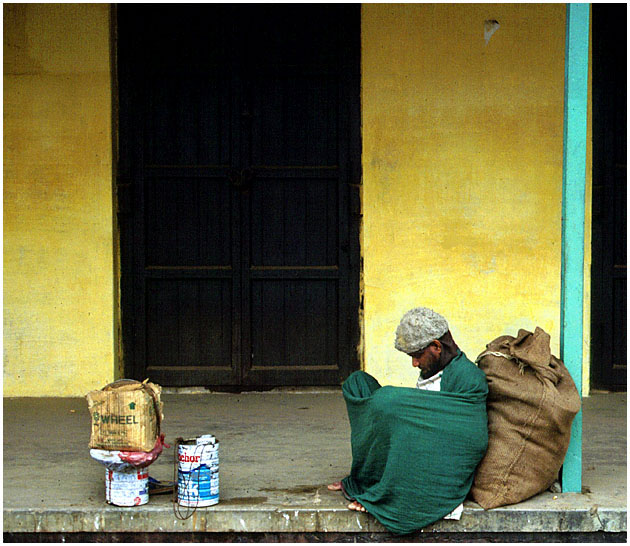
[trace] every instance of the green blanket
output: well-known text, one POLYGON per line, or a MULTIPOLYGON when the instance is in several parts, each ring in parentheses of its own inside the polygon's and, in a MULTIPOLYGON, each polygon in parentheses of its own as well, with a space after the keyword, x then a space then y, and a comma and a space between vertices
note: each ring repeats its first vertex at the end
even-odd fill
POLYGON ((464 501, 471 487, 475 469, 485 453, 488 440, 486 407, 487 385, 484 374, 460 352, 443 371, 440 392, 401 387, 381 386, 376 379, 364 372, 355 372, 345 381, 342 388, 347 407, 351 427, 352 461, 351 474, 342 481, 344 492, 349 499, 356 499, 390 531, 399 534, 410 533, 438 520, 448 514, 464 501))

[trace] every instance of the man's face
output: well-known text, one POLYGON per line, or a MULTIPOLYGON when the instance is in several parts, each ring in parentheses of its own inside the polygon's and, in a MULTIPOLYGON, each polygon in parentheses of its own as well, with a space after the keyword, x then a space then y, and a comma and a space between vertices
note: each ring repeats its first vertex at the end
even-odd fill
POLYGON ((417 352, 410 355, 412 359, 412 366, 418 368, 421 372, 424 379, 428 378, 435 374, 437 370, 437 366, 439 362, 442 347, 440 341, 435 340, 425 348, 417 352))

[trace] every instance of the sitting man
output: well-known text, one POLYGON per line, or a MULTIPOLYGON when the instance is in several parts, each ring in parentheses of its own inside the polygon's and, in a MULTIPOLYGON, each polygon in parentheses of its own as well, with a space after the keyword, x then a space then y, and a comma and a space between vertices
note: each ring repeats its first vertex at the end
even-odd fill
POLYGON ((351 439, 353 458, 351 474, 343 480, 329 485, 329 490, 342 491, 350 501, 348 509, 371 513, 390 530, 397 533, 412 532, 455 511, 461 511, 461 505, 471 487, 475 469, 487 449, 487 420, 485 406, 488 391, 484 373, 476 367, 455 344, 445 318, 424 306, 409 310, 403 317, 396 331, 395 348, 411 356, 412 366, 421 370, 416 389, 400 387, 381 387, 373 377, 364 372, 355 372, 344 382, 343 389, 352 431, 351 439))

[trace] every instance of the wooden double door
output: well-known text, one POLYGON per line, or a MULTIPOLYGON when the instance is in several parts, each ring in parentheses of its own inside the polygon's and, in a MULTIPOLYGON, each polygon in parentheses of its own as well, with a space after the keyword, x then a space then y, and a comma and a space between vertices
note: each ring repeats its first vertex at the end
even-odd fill
POLYGON ((359 231, 360 135, 359 112, 360 6, 285 5, 120 5, 116 9, 118 98, 118 218, 120 230, 122 343, 126 376, 149 379, 165 386, 203 386, 249 388, 285 385, 336 385, 358 366, 359 268, 359 231))

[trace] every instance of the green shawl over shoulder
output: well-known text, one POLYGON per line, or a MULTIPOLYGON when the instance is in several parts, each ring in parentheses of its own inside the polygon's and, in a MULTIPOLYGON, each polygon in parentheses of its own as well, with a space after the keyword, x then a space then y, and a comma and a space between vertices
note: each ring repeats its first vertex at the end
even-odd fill
POLYGON ((472 485, 475 470, 485 453, 488 441, 486 398, 488 391, 485 375, 460 351, 444 370, 439 392, 402 387, 380 386, 376 379, 364 372, 354 372, 344 383, 342 388, 351 427, 352 463, 351 474, 341 482, 346 496, 357 500, 391 532, 401 534, 413 532, 444 517, 464 501, 472 485))

